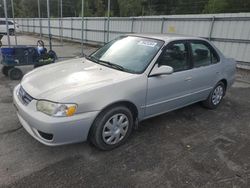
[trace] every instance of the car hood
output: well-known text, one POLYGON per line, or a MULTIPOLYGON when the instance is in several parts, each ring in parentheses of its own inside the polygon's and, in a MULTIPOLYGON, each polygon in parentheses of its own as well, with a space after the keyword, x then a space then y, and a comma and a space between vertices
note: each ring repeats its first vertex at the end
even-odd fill
POLYGON ((82 92, 106 86, 115 82, 118 82, 134 75, 132 74, 113 69, 105 66, 94 63, 84 58, 80 58, 73 60, 57 63, 50 65, 45 66, 36 69, 25 75, 22 81, 21 80, 21 85, 28 94, 37 99, 44 99, 53 101, 60 102, 64 99, 71 96, 78 95, 82 92))

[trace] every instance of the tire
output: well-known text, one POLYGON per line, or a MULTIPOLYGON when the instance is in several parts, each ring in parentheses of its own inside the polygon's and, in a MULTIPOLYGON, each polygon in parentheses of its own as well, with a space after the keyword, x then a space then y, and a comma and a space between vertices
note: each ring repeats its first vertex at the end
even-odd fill
POLYGON ((33 67, 36 68, 38 68, 40 66, 36 64, 35 63, 33 67))
POLYGON ((90 131, 89 138, 92 144, 93 144, 98 148, 102 150, 111 150, 123 144, 128 138, 132 131, 133 127, 133 116, 130 110, 127 108, 123 106, 117 106, 103 111, 96 119, 93 124, 90 131), (113 120, 117 120, 121 122, 122 123, 116 123, 114 122, 118 122, 113 120))
POLYGON ((8 75, 11 80, 20 80, 22 78, 23 74, 21 70, 17 68, 13 68, 8 71, 8 75))
POLYGON ((209 95, 209 96, 206 100, 202 102, 203 106, 209 109, 216 109, 220 104, 225 94, 226 88, 225 89, 225 84, 222 82, 217 83, 216 85, 213 89, 209 95))
POLYGON ((2 72, 5 76, 9 76, 8 75, 9 70, 13 68, 14 67, 8 66, 3 66, 2 68, 2 72))
POLYGON ((54 62, 58 59, 56 53, 52 50, 51 49, 48 53, 49 58, 53 59, 53 63, 54 62))
POLYGON ((14 29, 9 29, 9 34, 10 36, 14 36, 15 34, 15 33, 14 29))

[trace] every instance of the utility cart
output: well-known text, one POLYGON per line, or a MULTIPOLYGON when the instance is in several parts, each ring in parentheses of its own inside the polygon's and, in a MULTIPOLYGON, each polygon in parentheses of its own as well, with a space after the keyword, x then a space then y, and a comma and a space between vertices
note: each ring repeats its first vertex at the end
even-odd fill
POLYGON ((37 48, 33 47, 23 46, 15 46, 17 47, 5 48, 1 48, 1 52, 2 56, 1 64, 3 65, 2 69, 2 73, 6 76, 13 80, 17 80, 21 79, 23 75, 22 71, 18 68, 16 67, 21 66, 32 65, 35 67, 34 68, 52 63, 54 63, 57 58, 55 51, 50 50, 48 53, 45 47, 43 52, 42 54, 38 52, 37 48))
POLYGON ((2 44, 1 40, 3 37, 4 36, 0 34, 0 46, 1 48, 2 44))

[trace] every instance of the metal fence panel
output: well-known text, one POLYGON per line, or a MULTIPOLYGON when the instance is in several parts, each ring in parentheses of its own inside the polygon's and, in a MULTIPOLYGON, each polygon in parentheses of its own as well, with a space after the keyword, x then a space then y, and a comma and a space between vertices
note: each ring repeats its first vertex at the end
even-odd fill
POLYGON ((64 28, 63 31, 63 37, 66 38, 70 38, 71 36, 71 29, 67 28, 64 28))
MULTIPOLYGON (((126 17, 116 18, 112 17, 110 18, 109 33, 109 40, 107 35, 108 23, 107 18, 101 17, 84 17, 84 41, 94 43, 104 43, 117 37, 125 33, 172 33, 196 36, 207 38, 211 40, 226 56, 235 58, 237 61, 250 62, 250 13, 237 13, 233 14, 184 15, 160 16, 134 17, 126 17)), ((71 18, 63 18, 62 22, 63 38, 78 40, 81 41, 81 29, 82 27, 81 18, 77 17, 71 18)), ((36 18, 18 18, 17 21, 21 28, 20 31, 29 32, 40 33, 40 21, 36 18)), ((51 18, 51 31, 53 35, 58 37, 60 34, 59 24, 60 18, 51 18)), ((44 17, 41 21, 43 35, 48 35, 48 20, 44 17)))
POLYGON ((104 29, 105 19, 103 18, 94 19, 92 18, 87 18, 88 22, 87 20, 87 28, 91 30, 98 30, 103 31, 104 29))
POLYGON ((142 20, 140 19, 135 19, 134 22, 133 33, 141 33, 142 27, 143 27, 142 20))
POLYGON ((110 31, 117 31, 127 33, 125 32, 130 33, 131 31, 131 26, 132 28, 131 22, 132 24, 131 19, 111 19, 110 22, 110 31))
POLYGON ((81 29, 81 23, 82 25, 81 20, 82 19, 74 19, 72 25, 74 29, 81 29))
POLYGON ((118 33, 120 34, 116 33, 110 33, 110 37, 109 35, 110 39, 111 40, 112 40, 120 36, 122 34, 118 33))
POLYGON ((142 32, 147 33, 161 33, 161 29, 162 21, 160 20, 150 21, 152 20, 144 20, 146 21, 142 21, 142 32))
POLYGON ((104 33, 100 31, 87 31, 87 39, 85 40, 92 42, 102 43, 104 40, 104 33))
POLYGON ((71 28, 71 19, 65 19, 64 17, 63 22, 63 28, 71 28))

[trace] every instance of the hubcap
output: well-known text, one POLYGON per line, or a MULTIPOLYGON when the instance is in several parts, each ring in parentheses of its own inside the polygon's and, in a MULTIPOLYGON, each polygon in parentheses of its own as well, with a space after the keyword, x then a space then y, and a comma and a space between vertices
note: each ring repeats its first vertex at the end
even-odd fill
POLYGON ((214 105, 218 105, 223 97, 224 91, 223 92, 223 87, 220 85, 216 87, 213 93, 212 98, 212 102, 214 105))
POLYGON ((124 114, 115 114, 106 122, 103 128, 102 134, 103 140, 105 143, 111 145, 119 143, 125 136, 128 130, 129 125, 129 121, 126 115, 124 114))

